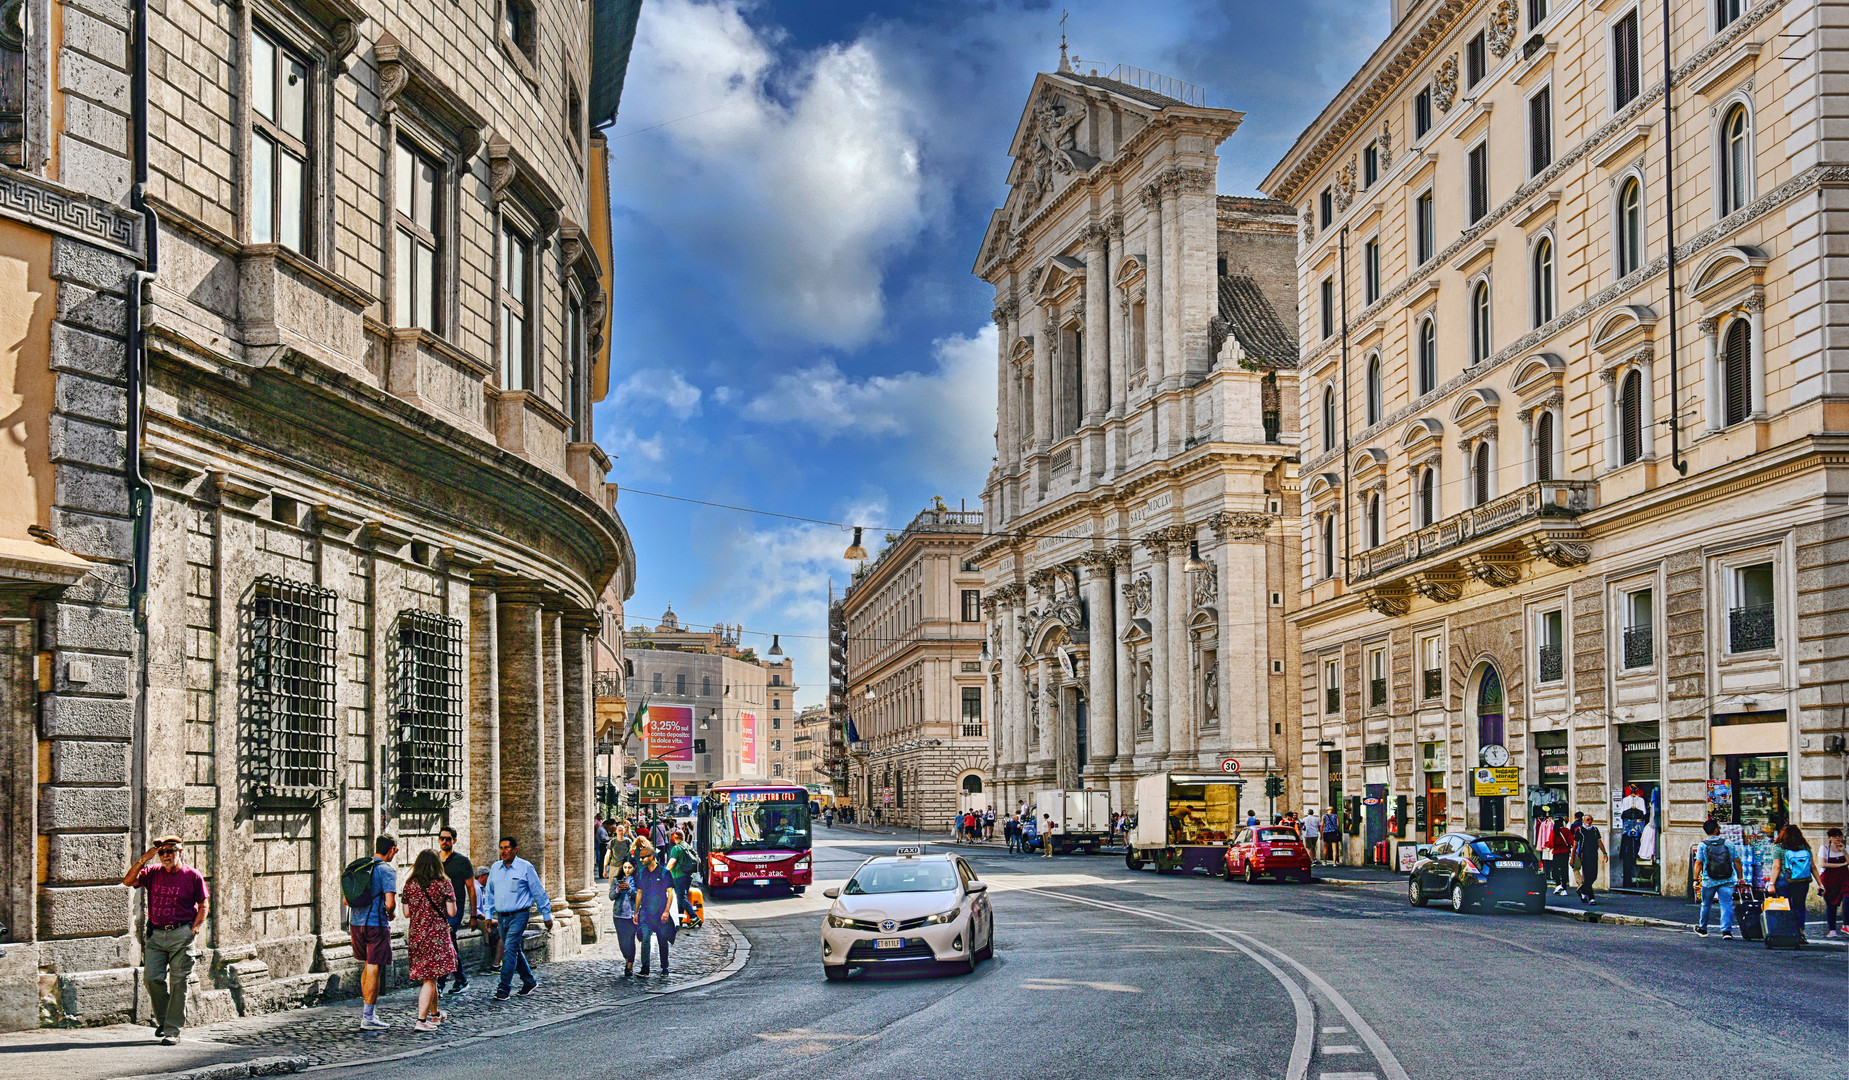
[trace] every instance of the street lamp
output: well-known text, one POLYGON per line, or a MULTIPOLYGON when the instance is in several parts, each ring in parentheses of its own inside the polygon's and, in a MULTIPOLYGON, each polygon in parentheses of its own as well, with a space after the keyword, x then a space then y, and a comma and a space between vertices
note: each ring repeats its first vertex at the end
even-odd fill
POLYGON ((843 559, 863 561, 868 559, 869 555, 862 542, 863 527, 855 526, 853 541, 844 554, 843 559))
POLYGON ((780 646, 780 634, 773 634, 773 644, 766 655, 773 657, 780 657, 785 655, 780 646))
POLYGON ((1210 565, 1200 555, 1198 540, 1190 540, 1190 554, 1184 565, 1184 573, 1195 573, 1210 570, 1210 565))
POLYGON ((984 663, 989 662, 992 658, 987 639, 984 639, 979 655, 979 660, 984 663))

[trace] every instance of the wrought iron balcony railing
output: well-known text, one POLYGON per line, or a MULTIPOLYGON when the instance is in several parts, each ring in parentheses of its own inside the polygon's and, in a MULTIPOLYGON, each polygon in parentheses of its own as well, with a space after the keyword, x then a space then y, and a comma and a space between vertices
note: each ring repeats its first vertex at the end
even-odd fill
POLYGON ((1735 653, 1740 653, 1774 648, 1776 644, 1776 633, 1773 604, 1733 608, 1729 614, 1729 651, 1735 653))
POLYGON ((1654 642, 1653 627, 1647 625, 1626 627, 1623 631, 1623 654, 1624 668, 1629 669, 1647 667, 1654 663, 1654 642))
POLYGON ((1589 481, 1545 481, 1525 486, 1496 499, 1449 516, 1407 536, 1388 541, 1353 556, 1351 580, 1359 582, 1379 577, 1425 558, 1527 522, 1550 518, 1572 518, 1594 508, 1596 485, 1589 481))

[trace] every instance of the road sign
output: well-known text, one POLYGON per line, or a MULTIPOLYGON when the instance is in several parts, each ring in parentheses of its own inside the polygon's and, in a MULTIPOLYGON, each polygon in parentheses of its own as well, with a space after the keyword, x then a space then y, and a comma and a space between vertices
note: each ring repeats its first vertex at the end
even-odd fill
POLYGON ((881 789, 881 799, 884 804, 888 805, 892 805, 894 801, 893 789, 889 787, 881 789))
POLYGON ((1231 775, 1237 775, 1240 770, 1240 765, 1237 759, 1228 757, 1220 760, 1219 767, 1221 772, 1231 775))
POLYGON ((669 766, 665 761, 651 759, 640 764, 638 772, 639 786, 638 793, 639 801, 647 803, 665 803, 670 801, 669 766))
POLYGON ((1472 771, 1472 796, 1477 797, 1507 797, 1521 795, 1520 769, 1515 767, 1494 768, 1490 767, 1482 767, 1472 771))

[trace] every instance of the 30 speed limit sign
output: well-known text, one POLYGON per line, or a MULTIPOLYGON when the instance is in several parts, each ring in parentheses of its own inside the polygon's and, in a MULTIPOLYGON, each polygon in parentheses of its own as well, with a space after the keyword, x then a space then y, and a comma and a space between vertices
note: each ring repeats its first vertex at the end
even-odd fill
POLYGON ((1240 769, 1240 765, 1237 759, 1228 757, 1220 760, 1219 767, 1221 772, 1231 775, 1235 775, 1239 773, 1240 769))

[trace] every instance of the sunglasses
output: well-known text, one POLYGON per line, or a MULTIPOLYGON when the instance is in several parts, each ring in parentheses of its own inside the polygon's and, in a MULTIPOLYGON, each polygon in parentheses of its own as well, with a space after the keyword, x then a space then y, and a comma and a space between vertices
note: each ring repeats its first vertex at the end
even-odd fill
POLYGON ((176 846, 164 846, 157 849, 157 854, 164 855, 173 854, 177 854, 180 849, 176 846))

